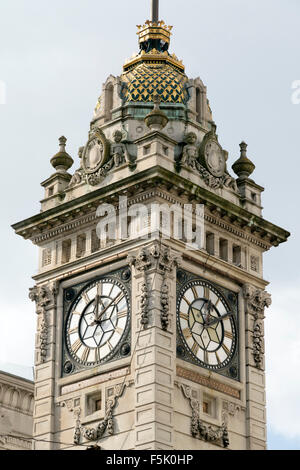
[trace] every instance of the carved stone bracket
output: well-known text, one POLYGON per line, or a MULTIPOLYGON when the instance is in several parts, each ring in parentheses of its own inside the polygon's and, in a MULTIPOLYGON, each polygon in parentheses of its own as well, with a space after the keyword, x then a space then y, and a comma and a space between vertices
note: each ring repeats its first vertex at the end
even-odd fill
POLYGON ((203 422, 200 418, 199 413, 200 405, 199 401, 192 396, 192 390, 189 386, 175 382, 175 384, 181 389, 184 396, 189 400, 192 411, 191 428, 191 433, 194 438, 208 442, 227 448, 229 445, 229 440, 227 420, 226 421, 225 413, 222 414, 223 418, 222 424, 220 427, 211 425, 203 422))
POLYGON ((167 273, 171 273, 174 267, 179 265, 180 261, 179 257, 171 253, 170 248, 156 241, 149 246, 140 249, 135 256, 129 256, 128 261, 130 265, 134 265, 136 270, 144 274, 144 282, 142 286, 141 307, 141 322, 143 327, 147 328, 149 321, 149 312, 150 296, 148 276, 151 269, 155 270, 162 276, 161 301, 162 310, 161 317, 161 321, 162 329, 166 330, 169 323, 169 290, 166 281, 166 277, 167 273))
POLYGON ((106 431, 109 436, 114 435, 114 427, 113 412, 118 402, 118 400, 123 394, 126 388, 132 385, 133 381, 129 381, 124 383, 116 385, 114 388, 114 392, 112 396, 107 399, 106 404, 106 410, 104 419, 94 428, 88 428, 81 425, 80 418, 81 411, 79 410, 76 416, 76 424, 74 434, 74 444, 79 445, 82 437, 89 441, 93 441, 101 439, 106 431))
POLYGON ((271 295, 265 291, 256 288, 248 284, 244 286, 243 292, 246 303, 246 313, 250 314, 254 318, 253 329, 253 336, 252 334, 253 345, 252 343, 254 361, 257 368, 260 369, 263 367, 264 344, 263 337, 263 331, 264 309, 269 307, 271 304, 271 295))
POLYGON ((29 289, 29 296, 30 300, 36 302, 36 314, 41 315, 41 319, 39 331, 39 343, 38 348, 40 352, 40 362, 43 363, 46 361, 47 353, 48 337, 49 331, 47 319, 47 310, 55 307, 56 303, 56 298, 58 291, 58 286, 56 282, 41 286, 36 286, 29 289))

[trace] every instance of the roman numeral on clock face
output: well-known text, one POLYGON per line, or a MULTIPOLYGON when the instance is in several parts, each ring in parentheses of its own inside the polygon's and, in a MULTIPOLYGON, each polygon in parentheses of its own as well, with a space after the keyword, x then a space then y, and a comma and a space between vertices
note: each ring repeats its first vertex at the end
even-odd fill
POLYGON ((223 342, 222 347, 223 349, 226 354, 229 355, 230 353, 230 351, 224 343, 223 342))
POLYGON ((187 339, 192 336, 192 334, 189 328, 185 328, 183 331, 183 334, 186 339, 187 339))
POLYGON ((188 318, 188 314, 187 314, 180 312, 180 318, 182 318, 184 320, 188 321, 189 317, 188 318))
POLYGON ((196 355, 197 355, 197 354, 199 350, 199 346, 195 341, 194 344, 191 350, 192 350, 193 354, 196 355))
POLYGON ((72 349, 74 352, 76 354, 80 348, 82 344, 81 340, 80 339, 79 337, 72 345, 72 349))
POLYGON ((225 331, 224 334, 224 336, 232 340, 233 338, 233 334, 231 332, 227 331, 225 331))
POLYGON ((208 300, 209 300, 210 296, 210 291, 208 287, 206 286, 204 286, 204 298, 208 300))
POLYGON ((91 350, 87 347, 86 347, 83 352, 81 356, 81 360, 85 362, 89 361, 88 360, 89 355, 90 351, 91 350))

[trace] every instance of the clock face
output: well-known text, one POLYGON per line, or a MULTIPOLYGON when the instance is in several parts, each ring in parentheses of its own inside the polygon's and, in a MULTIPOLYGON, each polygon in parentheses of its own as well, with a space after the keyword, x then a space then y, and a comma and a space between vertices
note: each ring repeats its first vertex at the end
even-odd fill
POLYGON ((186 347, 198 364, 211 370, 218 370, 227 366, 230 362, 234 354, 236 346, 236 329, 233 314, 230 310, 223 296, 214 286, 203 280, 192 280, 183 287, 180 292, 177 303, 177 320, 179 333, 186 347))
POLYGON ((78 296, 72 306, 66 322, 66 342, 69 353, 78 363, 90 366, 98 364, 112 356, 123 337, 125 331, 129 320, 129 303, 128 294, 122 283, 113 278, 103 278, 87 286, 78 296))

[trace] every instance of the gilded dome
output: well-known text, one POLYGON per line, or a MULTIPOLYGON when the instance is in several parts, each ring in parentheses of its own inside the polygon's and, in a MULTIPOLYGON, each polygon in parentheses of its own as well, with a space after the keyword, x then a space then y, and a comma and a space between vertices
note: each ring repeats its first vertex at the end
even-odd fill
MULTIPOLYGON (((161 103, 169 104, 174 103, 185 104, 188 98, 188 93, 186 88, 187 78, 185 74, 177 67, 173 66, 171 61, 164 55, 164 60, 149 61, 143 60, 121 76, 124 84, 122 93, 123 99, 127 102, 138 102, 142 103, 149 102, 153 102, 153 96, 159 95, 161 103)), ((147 53, 142 59, 146 59, 147 53)), ((163 54, 160 54, 160 60, 163 54)))

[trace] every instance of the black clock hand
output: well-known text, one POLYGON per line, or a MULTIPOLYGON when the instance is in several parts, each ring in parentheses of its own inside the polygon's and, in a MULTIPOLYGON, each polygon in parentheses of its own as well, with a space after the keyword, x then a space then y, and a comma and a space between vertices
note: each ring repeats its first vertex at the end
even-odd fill
POLYGON ((224 315, 218 318, 216 318, 208 322, 208 323, 204 326, 209 327, 228 317, 233 315, 233 312, 229 312, 224 315))
POLYGON ((95 320, 93 324, 99 324, 101 321, 101 319, 105 313, 111 306, 114 302, 115 303, 122 293, 122 290, 115 298, 111 300, 111 302, 99 313, 101 314, 97 316, 97 320, 95 317, 95 320))

